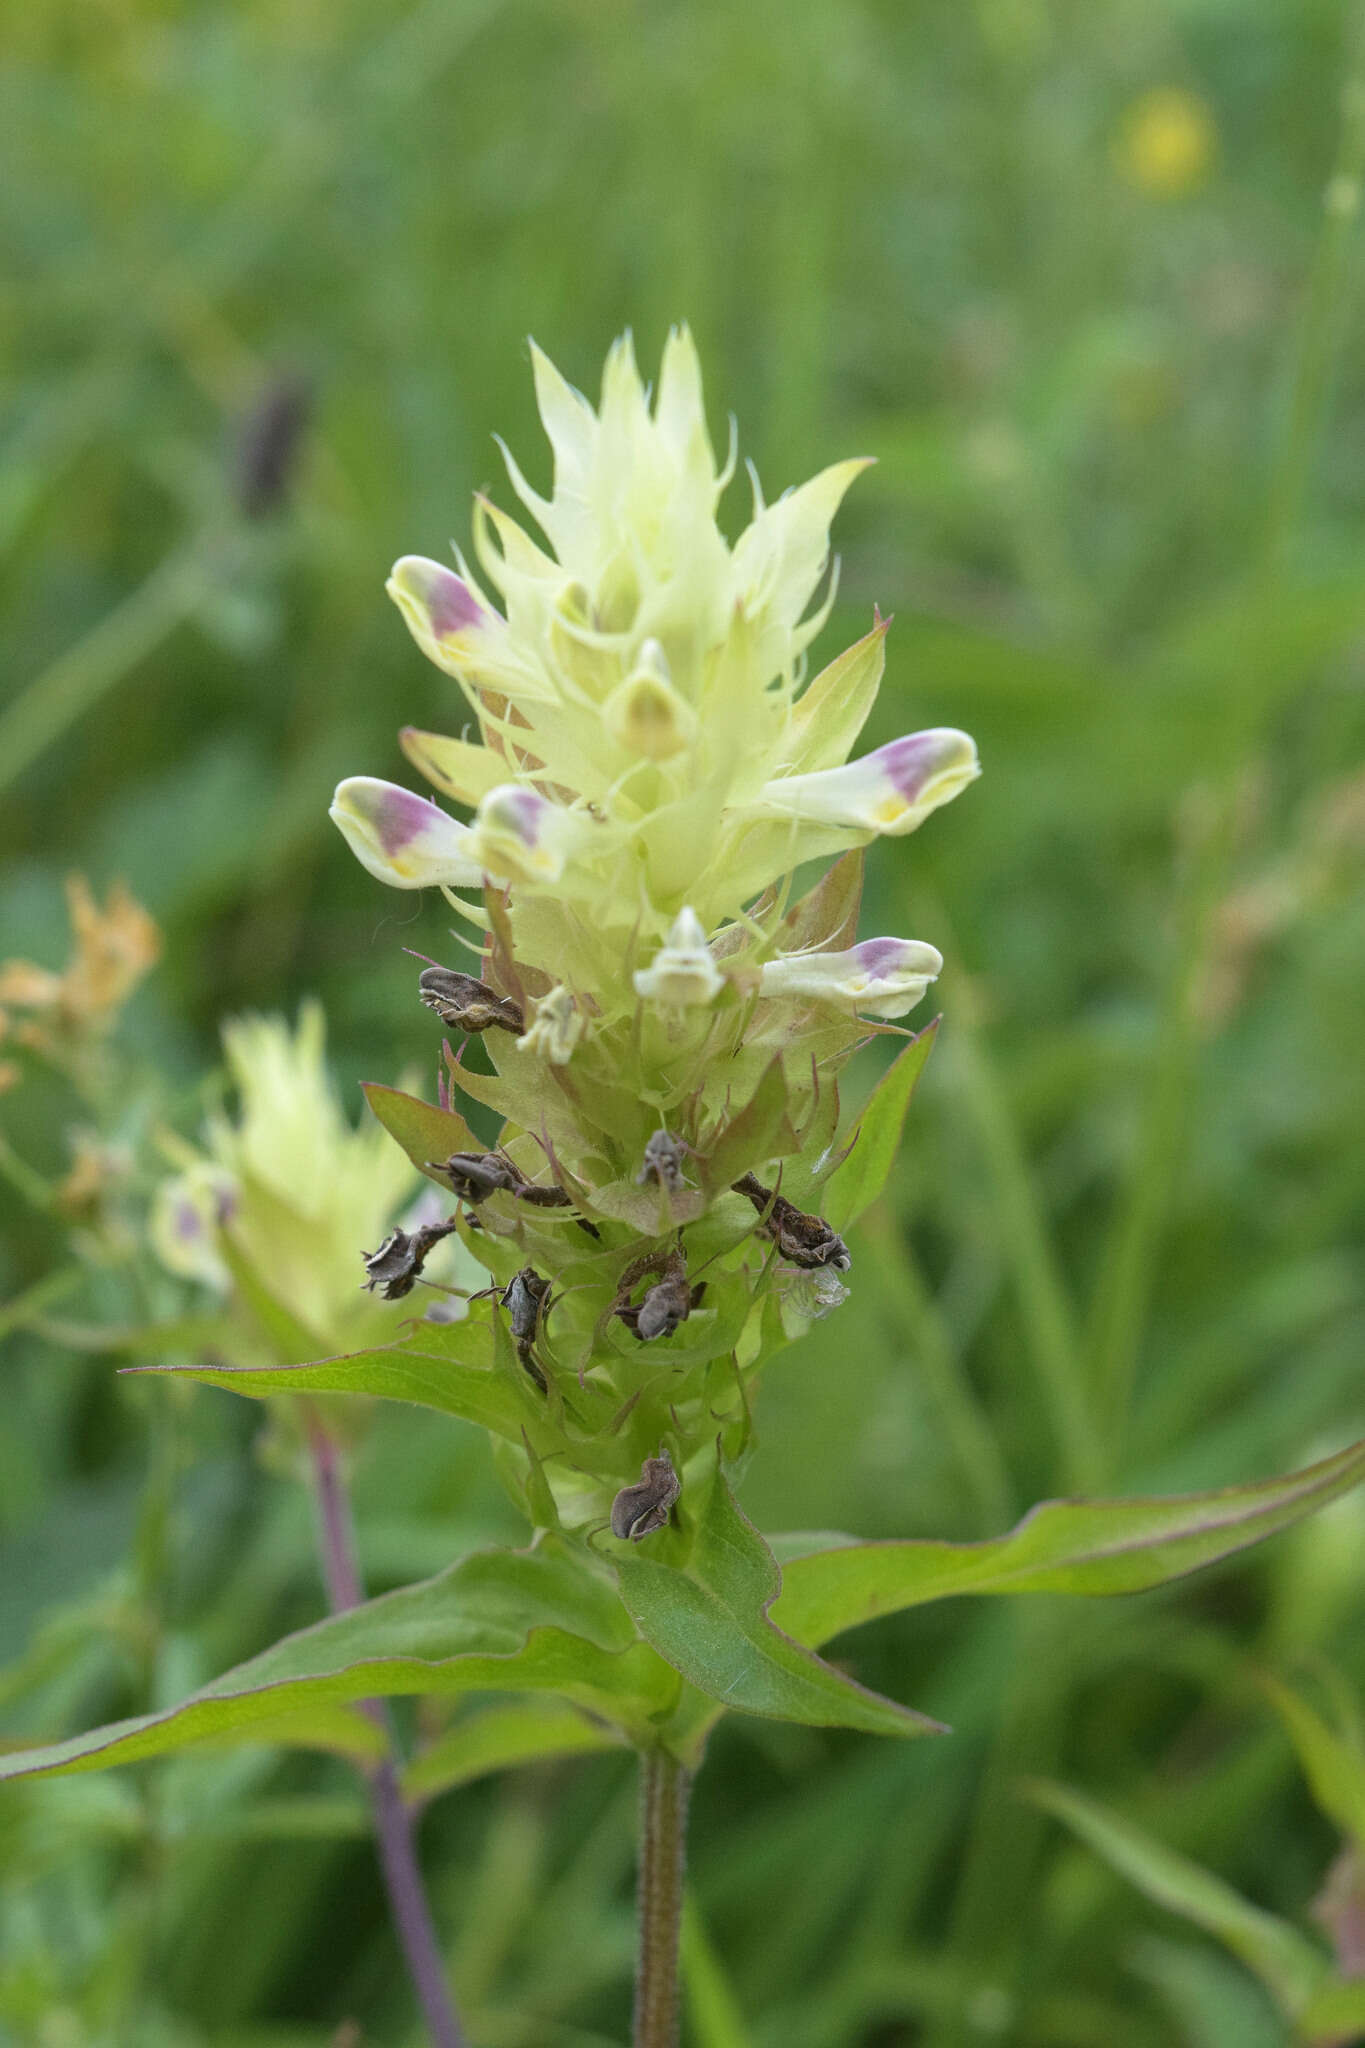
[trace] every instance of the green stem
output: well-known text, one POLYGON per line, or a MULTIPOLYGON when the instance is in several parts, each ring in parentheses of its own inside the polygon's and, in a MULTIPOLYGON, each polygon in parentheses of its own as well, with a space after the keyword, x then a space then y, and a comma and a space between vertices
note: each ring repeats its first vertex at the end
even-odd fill
POLYGON ((173 552, 133 591, 23 689, 0 718, 0 788, 8 785, 170 635, 174 628, 195 609, 213 582, 212 547, 198 538, 173 552))
POLYGON ((1302 319, 1286 425, 1269 490, 1262 544, 1263 567, 1273 575, 1282 565, 1283 556, 1297 526, 1322 431, 1342 333, 1347 259, 1351 236, 1360 209, 1362 180, 1365 176, 1365 8, 1352 9, 1337 155, 1322 200, 1324 210, 1302 319))
POLYGON ((960 975, 952 983, 951 1013, 954 1021, 951 1064, 961 1102, 974 1129, 996 1205, 1002 1245, 1016 1290, 1026 1348, 1054 1431, 1065 1487, 1076 1494, 1092 1492, 1104 1467, 1103 1448, 1091 1400, 1072 1305, 1020 1131, 995 1063, 974 1027, 972 991, 960 975))
POLYGON ((877 1281, 906 1338, 914 1347, 915 1372, 934 1405, 973 1498, 979 1529, 991 1534, 1007 1526, 1012 1514, 1011 1479, 988 1419, 966 1374, 954 1340, 910 1245, 883 1203, 862 1220, 862 1233, 877 1257, 877 1281))
POLYGON ((677 2048, 679 2015, 678 1966, 684 1891, 685 1835, 690 1778, 683 1766, 661 1749, 641 1752, 638 1893, 638 1943, 633 2048, 677 2048))

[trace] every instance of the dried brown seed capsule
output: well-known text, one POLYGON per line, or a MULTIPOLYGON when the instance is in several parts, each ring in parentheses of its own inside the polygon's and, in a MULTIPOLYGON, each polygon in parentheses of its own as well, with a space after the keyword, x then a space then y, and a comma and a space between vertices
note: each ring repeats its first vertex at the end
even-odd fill
POLYGON ((502 1292, 501 1301, 508 1310, 511 1330, 520 1363, 543 1392, 547 1390, 547 1378, 534 1354, 533 1347, 548 1310, 551 1282, 529 1265, 518 1271, 502 1292))
POLYGON ((521 1006, 510 997, 501 996, 490 986, 470 975, 438 966, 424 968, 419 978, 419 996, 423 1004, 432 1009, 447 1027, 469 1033, 480 1033, 495 1026, 519 1036, 524 1031, 524 1015, 521 1006))
POLYGON ((666 1525, 673 1505, 680 1496, 680 1482, 666 1450, 658 1457, 644 1460, 640 1481, 621 1490, 613 1501, 610 1518, 612 1531, 619 1539, 637 1542, 666 1525))
POLYGON ((684 1186, 682 1160, 685 1147, 664 1128, 651 1135, 644 1148, 641 1167, 636 1176, 636 1185, 645 1186, 652 1179, 661 1187, 671 1193, 680 1192, 684 1186))
POLYGON ((650 1255, 628 1267, 621 1281, 612 1310, 641 1343, 672 1334, 700 1303, 705 1293, 706 1282, 689 1285, 684 1255, 680 1249, 671 1253, 650 1255), (650 1271, 662 1273, 637 1306, 629 1298, 634 1285, 650 1271))
POLYGON ((837 1271, 847 1271, 851 1266, 851 1256, 843 1238, 821 1217, 801 1211, 784 1198, 763 1186, 750 1172, 733 1185, 733 1191, 746 1195, 760 1215, 759 1230, 776 1244, 781 1255, 795 1265, 808 1269, 827 1267, 837 1271))
POLYGON ((443 1162, 427 1161, 428 1168, 447 1176, 458 1199, 475 1204, 498 1190, 516 1192, 524 1178, 510 1161, 498 1154, 453 1153, 443 1162))
POLYGON ((386 1300, 399 1300, 411 1292, 430 1251, 456 1228, 452 1220, 444 1223, 424 1225, 411 1234, 396 1228, 374 1253, 362 1255, 367 1276, 361 1286, 370 1291, 380 1288, 386 1300))

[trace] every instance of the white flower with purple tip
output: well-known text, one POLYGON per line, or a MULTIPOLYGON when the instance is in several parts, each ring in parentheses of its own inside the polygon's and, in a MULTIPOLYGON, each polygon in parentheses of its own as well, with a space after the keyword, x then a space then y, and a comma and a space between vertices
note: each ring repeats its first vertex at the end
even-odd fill
POLYGON ((570 813, 532 788, 512 783, 497 786, 481 800, 469 833, 470 849, 487 873, 504 880, 553 885, 562 876, 567 857, 579 840, 582 827, 570 813))
POLYGON ((667 938, 647 969, 634 971, 633 982, 637 994, 666 1008, 679 1009, 710 1003, 725 983, 708 946, 704 928, 690 907, 684 906, 674 921, 667 938))
POLYGON ((415 640, 429 657, 446 667, 445 656, 451 645, 473 630, 502 622, 462 577, 440 564, 419 556, 405 556, 395 563, 386 587, 399 608, 415 640))
POLYGON ((943 956, 929 943, 891 938, 873 938, 841 952, 812 952, 781 956, 762 967, 761 992, 765 997, 794 998, 831 1003, 850 1011, 864 1011, 886 1018, 901 1016, 918 1004, 943 967, 943 956))
POLYGON ((935 728, 904 736, 863 757, 833 769, 775 779, 764 786, 759 799, 762 806, 813 823, 898 836, 911 832, 932 812, 960 793, 980 772, 976 746, 968 734, 952 728, 935 728))
POLYGON ((482 882, 483 866, 472 855, 472 832, 431 801, 392 783, 368 777, 353 777, 338 784, 329 813, 358 859, 372 876, 395 887, 413 889, 436 885, 479 888, 482 882))

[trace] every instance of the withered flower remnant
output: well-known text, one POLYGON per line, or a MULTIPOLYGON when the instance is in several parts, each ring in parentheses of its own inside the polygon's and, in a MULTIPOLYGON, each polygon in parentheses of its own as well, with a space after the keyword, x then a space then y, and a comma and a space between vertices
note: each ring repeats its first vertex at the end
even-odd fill
POLYGON ((681 1484, 668 1453, 665 1449, 658 1457, 644 1459, 640 1480, 621 1489, 612 1501, 610 1523, 613 1534, 623 1541, 638 1542, 667 1525, 673 1506, 681 1495, 681 1484))
POLYGON ((476 1035, 495 1027, 517 1035, 525 1029, 522 1007, 511 998, 502 996, 476 977, 439 966, 428 966, 419 976, 419 999, 449 1028, 476 1035))
POLYGON ((421 1276, 426 1257, 433 1248, 451 1234, 456 1226, 452 1221, 422 1225, 412 1232, 396 1227, 374 1253, 362 1255, 367 1278, 361 1285, 370 1293, 380 1288, 384 1299, 391 1301, 403 1298, 410 1294, 421 1276))
POLYGON ((801 1211, 774 1190, 765 1187, 750 1173, 734 1184, 735 1191, 744 1194, 759 1213, 758 1230, 775 1243, 781 1256, 795 1265, 810 1269, 826 1267, 834 1271, 848 1271, 851 1266, 851 1256, 842 1237, 821 1217, 801 1211))

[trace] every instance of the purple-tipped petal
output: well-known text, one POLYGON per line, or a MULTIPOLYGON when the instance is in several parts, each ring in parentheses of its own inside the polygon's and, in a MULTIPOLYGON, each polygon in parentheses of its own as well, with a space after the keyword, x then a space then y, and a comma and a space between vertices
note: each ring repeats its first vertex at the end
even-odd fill
POLYGON ((883 937, 871 939, 843 952, 793 954, 769 962, 762 968, 761 993, 766 997, 828 1002, 851 1011, 863 1011, 883 1017, 901 1016, 916 1005, 942 969, 943 958, 936 948, 924 942, 883 937))
POLYGON ((459 887, 480 887, 484 870, 470 852, 471 831, 429 800, 389 782, 358 776, 339 783, 329 813, 362 865, 376 878, 392 886, 410 889, 442 884, 459 887))
POLYGON ((415 555, 397 561, 386 585, 418 645, 427 656, 449 672, 456 674, 471 645, 469 637, 482 629, 503 624, 500 615, 488 607, 464 579, 439 563, 415 555))
POLYGON ((960 793, 980 772, 976 747, 970 736, 953 728, 935 728, 902 737, 841 767, 809 774, 777 778, 766 785, 760 798, 765 807, 814 823, 899 836, 912 830, 934 810, 960 793))
POLYGON ((507 880, 549 884, 558 881, 580 830, 575 819, 560 806, 528 786, 504 783, 492 790, 481 800, 470 835, 470 851, 490 875, 507 880))

